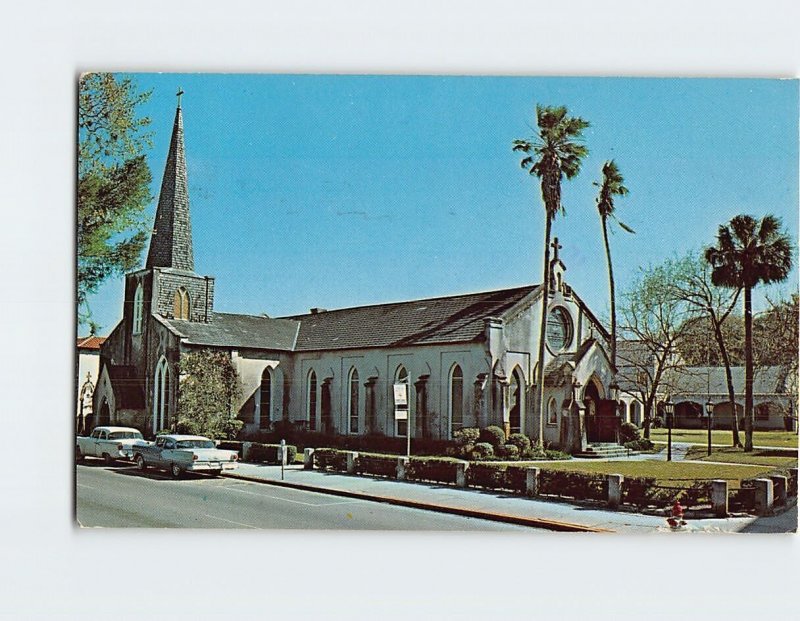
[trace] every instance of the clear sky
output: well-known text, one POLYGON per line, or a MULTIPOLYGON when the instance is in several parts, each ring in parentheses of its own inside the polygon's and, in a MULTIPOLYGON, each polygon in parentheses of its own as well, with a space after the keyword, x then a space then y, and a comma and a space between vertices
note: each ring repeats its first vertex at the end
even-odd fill
MULTIPOLYGON (((151 100, 140 111, 151 118, 155 145, 146 155, 154 176, 148 218, 152 222, 169 142, 178 86, 183 88, 184 123, 196 272, 216 277, 215 310, 277 316, 306 312, 311 307, 333 308, 470 292, 540 282, 544 213, 537 180, 521 169, 511 141, 533 135, 535 104, 563 105, 592 124, 585 134, 589 154, 578 177, 562 185, 566 217, 558 216, 552 232, 560 238, 567 280, 598 315, 607 316, 607 272, 595 199, 602 162, 615 158, 631 194, 616 201, 619 218, 637 231, 633 236, 617 228, 611 240, 618 291, 624 290, 640 267, 714 242, 717 226, 739 213, 779 215, 796 242, 798 226, 798 81, 737 79, 660 79, 162 74, 138 74, 133 77, 141 90, 153 89, 151 100)), ((122 316, 122 279, 112 279, 89 299, 96 320, 107 335, 122 316)), ((797 288, 797 269, 783 290, 797 288)))

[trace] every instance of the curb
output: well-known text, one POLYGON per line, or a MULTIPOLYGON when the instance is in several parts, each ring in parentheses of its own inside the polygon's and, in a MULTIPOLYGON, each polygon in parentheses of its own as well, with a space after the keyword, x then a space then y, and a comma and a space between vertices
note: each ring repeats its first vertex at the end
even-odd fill
POLYGON ((305 484, 274 480, 232 473, 223 473, 223 477, 282 487, 374 502, 451 514, 499 522, 546 529, 561 532, 615 533, 608 529, 541 518, 533 518, 510 514, 494 513, 448 505, 441 505, 433 503, 386 496, 375 496, 364 493, 338 489, 323 488, 305 484))

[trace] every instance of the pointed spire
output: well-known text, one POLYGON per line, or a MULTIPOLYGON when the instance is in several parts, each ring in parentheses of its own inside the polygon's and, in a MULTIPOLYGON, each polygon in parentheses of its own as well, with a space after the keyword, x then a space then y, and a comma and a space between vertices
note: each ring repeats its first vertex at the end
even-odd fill
POLYGON ((180 105, 180 97, 184 92, 180 88, 177 94, 178 100, 170 146, 165 167, 150 245, 146 263, 146 268, 159 267, 166 267, 190 271, 194 271, 193 253, 187 177, 185 159, 182 112, 180 105))

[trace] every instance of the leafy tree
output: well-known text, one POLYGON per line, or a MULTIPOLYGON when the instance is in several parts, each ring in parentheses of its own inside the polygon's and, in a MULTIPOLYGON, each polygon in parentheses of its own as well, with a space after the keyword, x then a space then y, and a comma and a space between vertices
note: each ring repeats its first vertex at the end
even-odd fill
POLYGON ((785 413, 797 416, 798 383, 800 372, 798 365, 798 351, 800 347, 800 310, 798 306, 799 298, 795 292, 788 299, 776 300, 768 299, 770 309, 754 319, 753 331, 754 349, 754 365, 759 366, 782 365, 785 374, 784 389, 790 396, 793 408, 785 413))
POLYGON ((98 329, 92 321, 87 299, 106 278, 124 273, 136 267, 147 238, 147 228, 143 217, 145 208, 151 199, 149 188, 151 174, 143 154, 144 149, 151 144, 151 134, 143 130, 150 124, 149 118, 137 116, 137 108, 149 98, 150 92, 138 93, 133 82, 108 73, 89 73, 80 77, 78 103, 77 275, 77 297, 79 322, 90 326, 92 333, 98 329))
POLYGON ((789 236, 783 232, 781 219, 773 215, 766 215, 759 221, 748 215, 737 215, 727 224, 720 225, 717 236, 717 245, 706 249, 705 258, 712 267, 711 279, 715 285, 737 289, 742 288, 744 293, 745 349, 745 449, 747 453, 753 449, 753 382, 752 289, 758 285, 784 281, 788 277, 792 266, 792 245, 789 236))
POLYGON ((215 439, 232 439, 242 426, 242 421, 237 419, 235 407, 241 397, 241 386, 239 377, 229 355, 224 352, 209 350, 202 350, 182 355, 180 361, 180 380, 178 404, 177 432, 202 435, 215 439))
MULTIPOLYGON (((677 299, 685 302, 709 323, 725 369, 729 403, 732 414, 732 446, 741 447, 736 411, 735 394, 731 369, 731 362, 723 331, 723 326, 735 307, 742 288, 727 288, 716 286, 712 281, 710 267, 697 255, 691 253, 674 263, 674 278, 670 284, 671 290, 677 299)), ((684 334, 684 343, 689 335, 684 334)), ((710 364, 707 360, 704 364, 710 364)))
MULTIPOLYGON (((684 330, 684 336, 681 340, 679 347, 679 352, 685 363, 689 366, 725 366, 712 325, 705 316, 698 316, 689 320, 684 330)), ((744 324, 743 317, 738 314, 731 313, 720 325, 725 348, 732 366, 744 366, 744 324)))
POLYGON ((644 438, 649 439, 657 396, 661 393, 670 393, 675 389, 670 383, 685 366, 678 353, 687 322, 693 315, 692 310, 687 303, 674 295, 671 286, 676 277, 676 267, 671 261, 643 270, 622 295, 620 309, 621 321, 620 330, 628 340, 618 351, 618 376, 623 383, 629 386, 635 386, 634 390, 644 406, 644 438))
POLYGON ((582 161, 589 151, 582 143, 583 131, 589 127, 589 122, 579 117, 569 117, 567 108, 562 106, 552 107, 537 105, 536 110, 538 132, 529 140, 514 140, 513 151, 526 154, 519 163, 529 174, 539 178, 541 194, 545 209, 545 221, 542 308, 539 333, 537 378, 539 411, 537 444, 541 445, 543 441, 544 395, 543 388, 545 343, 547 318, 548 286, 550 279, 550 243, 552 223, 558 213, 565 214, 561 199, 561 183, 563 178, 572 179, 579 173, 582 161))
POLYGON ((610 248, 608 237, 608 229, 607 222, 609 218, 615 219, 622 229, 630 233, 634 233, 633 229, 622 222, 616 217, 614 200, 615 196, 623 196, 628 194, 628 190, 624 185, 624 180, 614 160, 606 161, 602 168, 602 180, 599 184, 595 181, 594 185, 600 188, 599 194, 596 200, 598 211, 600 216, 609 277, 609 289, 611 320, 611 358, 612 366, 616 367, 617 329, 615 286, 610 248))

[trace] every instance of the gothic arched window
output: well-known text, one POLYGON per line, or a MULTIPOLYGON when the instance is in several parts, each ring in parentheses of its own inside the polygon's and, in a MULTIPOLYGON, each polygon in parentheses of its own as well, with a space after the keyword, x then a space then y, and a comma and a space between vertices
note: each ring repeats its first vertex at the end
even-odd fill
POLYGON ((317 405, 317 381, 315 371, 311 370, 308 375, 307 384, 307 393, 306 397, 308 429, 311 431, 316 431, 317 405))
POLYGON ((463 428, 463 373, 460 366, 456 364, 451 370, 449 385, 449 413, 451 438, 456 430, 463 428))
POLYGON ((261 380, 258 399, 260 416, 259 419, 259 427, 263 429, 269 428, 271 423, 272 401, 272 370, 268 367, 264 369, 261 380))
POLYGON ((166 359, 163 355, 156 367, 154 378, 153 407, 153 430, 154 434, 163 429, 168 429, 170 422, 170 370, 166 359))
POLYGON ((134 297, 133 312, 133 334, 139 334, 142 332, 144 300, 143 299, 143 288, 141 282, 137 286, 134 297))
POLYGON ((547 418, 547 423, 553 425, 557 424, 558 406, 555 398, 551 398, 548 403, 547 418))
POLYGON ((185 288, 179 286, 174 295, 173 315, 175 319, 188 320, 190 317, 190 300, 189 295, 185 288))
POLYGON ((349 379, 348 403, 349 433, 356 434, 359 432, 359 377, 356 369, 352 368, 350 372, 349 379))

